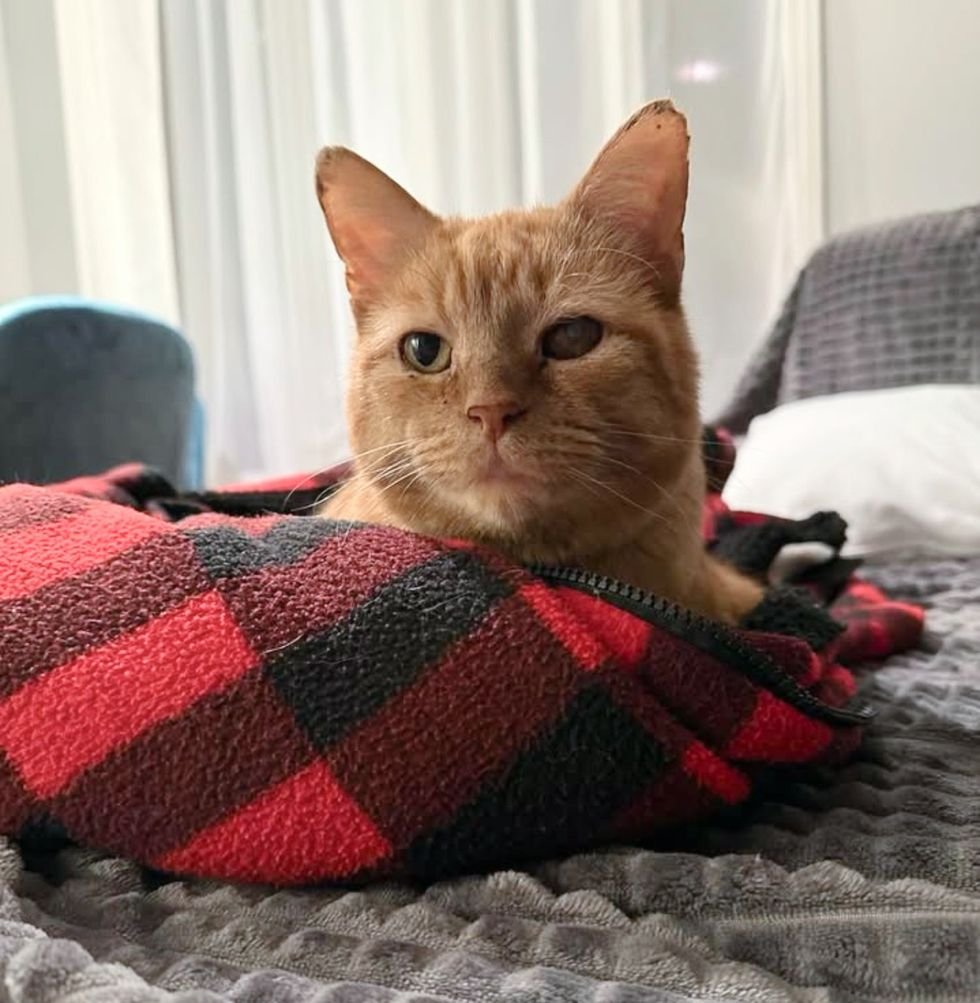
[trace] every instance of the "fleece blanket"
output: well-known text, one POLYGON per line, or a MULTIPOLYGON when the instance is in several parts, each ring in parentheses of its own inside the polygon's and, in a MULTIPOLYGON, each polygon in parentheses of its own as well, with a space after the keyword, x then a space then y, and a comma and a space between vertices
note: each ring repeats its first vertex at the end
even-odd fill
MULTIPOLYGON (((775 588, 741 631, 729 630, 613 582, 568 570, 518 568, 465 543, 425 539, 390 529, 298 516, 339 474, 313 484, 180 498, 153 472, 127 468, 56 488, 8 487, 0 491, 0 830, 29 842, 61 836, 171 872, 281 884, 405 874, 429 877, 562 852, 614 839, 634 839, 745 800, 761 766, 837 763, 853 751, 869 711, 849 705, 854 679, 839 662, 881 655, 916 642, 922 611, 847 577, 849 567, 832 558, 800 581, 832 602, 843 631, 800 589, 775 588)), ((737 561, 764 567, 789 544, 815 540, 833 549, 844 539, 841 521, 826 514, 798 524, 727 513, 714 494, 705 509, 707 543, 737 561)), ((717 483, 720 457, 708 456, 717 483)))
POLYGON ((430 883, 384 881, 355 889, 333 886, 290 890, 167 877, 91 849, 0 841, 0 998, 6 1003, 443 1003, 707 1003, 942 1003, 975 1001, 980 983, 980 819, 976 779, 980 772, 980 557, 865 566, 861 572, 889 592, 926 606, 926 628, 918 647, 856 670, 860 692, 879 710, 854 756, 844 765, 789 774, 734 811, 657 837, 651 847, 613 846, 540 864, 430 883))

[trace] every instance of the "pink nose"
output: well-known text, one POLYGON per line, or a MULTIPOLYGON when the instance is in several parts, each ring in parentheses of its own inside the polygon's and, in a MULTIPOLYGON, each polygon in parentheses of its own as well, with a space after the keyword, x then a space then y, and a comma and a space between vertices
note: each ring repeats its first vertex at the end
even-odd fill
POLYGON ((473 405, 468 408, 467 415, 471 421, 479 422, 483 431, 493 442, 497 441, 517 418, 524 414, 526 409, 513 400, 494 403, 473 405))

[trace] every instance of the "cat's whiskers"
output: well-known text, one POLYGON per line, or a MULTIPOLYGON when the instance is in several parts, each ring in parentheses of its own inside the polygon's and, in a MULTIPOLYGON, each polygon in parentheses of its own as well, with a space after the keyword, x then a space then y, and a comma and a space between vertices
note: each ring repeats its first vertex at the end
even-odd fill
POLYGON ((399 474, 393 480, 387 481, 377 490, 380 497, 411 478, 413 478, 408 487, 424 474, 425 470, 413 462, 406 462, 401 468, 391 472, 399 474))
MULTIPOLYGON (((315 511, 324 501, 328 499, 335 489, 335 485, 330 485, 317 495, 314 501, 305 505, 296 507, 292 511, 297 513, 309 510, 315 511)), ((383 461, 409 441, 405 441, 369 450, 362 451, 355 456, 362 457, 385 450, 387 451, 375 459, 383 461)), ((368 480, 378 476, 373 470, 360 468, 355 465, 352 475, 346 481, 368 480)), ((399 459, 381 469, 380 476, 393 472, 406 461, 399 459)), ((295 486, 286 499, 296 491, 295 486)))
POLYGON ((623 256, 642 265, 650 271, 654 275, 657 280, 661 280, 661 271, 654 263, 633 252, 623 249, 600 244, 593 249, 599 253, 605 253, 623 256))
POLYGON ((567 271, 569 264, 575 259, 581 256, 581 251, 573 245, 566 249, 556 270, 556 288, 560 291, 564 292, 568 280, 575 278, 589 278, 588 273, 582 272, 577 272, 571 273, 567 271))
POLYGON ((388 451, 404 447, 410 444, 411 440, 407 438, 397 441, 384 444, 380 446, 354 453, 351 457, 352 460, 356 461, 370 455, 384 451, 388 451))
POLYGON ((366 464, 360 468, 362 475, 369 476, 373 479, 379 479, 402 466, 411 462, 410 457, 402 453, 393 458, 391 452, 375 458, 371 463, 366 464))
MULTIPOLYGON (((410 443, 411 440, 406 439, 395 443, 391 443, 355 454, 355 458, 362 458, 371 454, 382 454, 373 456, 372 462, 384 464, 379 470, 370 464, 360 467, 355 463, 353 471, 346 483, 358 481, 372 483, 400 472, 411 465, 411 461, 406 457, 401 457, 392 462, 384 463, 391 455, 410 443)), ((329 486, 311 503, 292 510, 298 513, 308 509, 315 510, 330 497, 334 486, 329 486)))
MULTIPOLYGON (((602 449, 600 462, 614 465, 627 470, 645 483, 651 485, 676 511, 683 524, 687 515, 683 506, 672 491, 637 467, 610 454, 608 450, 602 449)), ((639 432, 609 423, 601 423, 599 427, 608 433, 640 437, 651 441, 703 446, 709 441, 705 439, 689 439, 639 432)))
POLYGON ((423 482, 425 489, 425 494, 419 501, 412 516, 411 523, 417 525, 426 517, 428 505, 435 493, 436 487, 435 479, 431 476, 428 467, 423 464, 416 467, 414 475, 406 480, 399 494, 399 502, 403 501, 408 491, 414 488, 428 475, 428 483, 423 482))
POLYGON ((611 463, 627 469, 639 479, 655 488, 673 507, 683 521, 686 514, 682 505, 671 491, 653 478, 645 474, 635 466, 607 455, 603 457, 603 463, 611 463))
MULTIPOLYGON (((423 496, 418 502, 412 513, 410 523, 418 524, 423 521, 428 513, 428 506, 436 494, 437 486, 436 480, 430 474, 428 482, 425 486, 425 491, 423 496)), ((423 471, 421 469, 417 480, 409 483, 409 487, 413 487, 423 475, 423 471)))
POLYGON ((655 442, 662 442, 689 445, 695 445, 702 446, 711 444, 711 440, 704 438, 684 438, 637 431, 608 423, 599 423, 597 427, 611 434, 637 438, 655 442))
POLYGON ((574 260, 592 260, 605 254, 619 255, 635 261, 651 272, 659 280, 661 276, 660 269, 652 262, 640 255, 622 248, 614 247, 604 244, 597 244, 585 248, 573 247, 566 251, 556 271, 556 286, 561 292, 566 289, 571 279, 587 279, 592 292, 604 286, 616 287, 619 281, 618 276, 612 275, 604 276, 600 269, 568 271, 568 265, 574 260))
MULTIPOLYGON (((280 506, 283 512, 289 511, 288 504, 292 497, 306 484, 314 480, 332 469, 339 464, 334 463, 313 472, 307 475, 301 480, 291 487, 280 506)), ((299 511, 312 506, 303 506, 290 511, 299 511)))
POLYGON ((398 492, 398 497, 403 498, 410 488, 417 484, 425 471, 414 462, 400 477, 388 484, 382 489, 382 493, 392 487, 395 487, 400 484, 402 489, 398 492))
POLYGON ((390 446, 386 451, 372 457, 369 462, 355 467, 355 478, 368 482, 381 481, 413 463, 411 457, 403 452, 404 447, 411 445, 411 439, 404 439, 390 446))
POLYGON ((350 458, 353 468, 351 479, 363 479, 368 472, 375 477, 374 464, 384 463, 389 457, 412 443, 408 438, 384 444, 380 446, 354 453, 350 458), (360 461, 370 457, 370 461, 362 465, 360 461))
MULTIPOLYGON (((566 272, 560 275, 555 285, 559 291, 564 292, 569 286, 570 280, 579 279, 583 279, 592 281, 593 277, 591 273, 582 271, 566 272)), ((609 285, 611 281, 607 281, 600 284, 609 285)), ((596 289, 596 286, 591 287, 596 289)))
POLYGON ((605 491, 651 517, 659 520, 676 532, 676 526, 662 514, 639 503, 611 487, 606 483, 574 467, 566 467, 567 472, 574 478, 584 485, 590 484, 605 491))
POLYGON ((306 511, 312 511, 315 513, 322 503, 329 498, 333 492, 334 488, 332 485, 320 492, 314 500, 306 505, 298 506, 290 510, 292 514, 297 514, 306 511))

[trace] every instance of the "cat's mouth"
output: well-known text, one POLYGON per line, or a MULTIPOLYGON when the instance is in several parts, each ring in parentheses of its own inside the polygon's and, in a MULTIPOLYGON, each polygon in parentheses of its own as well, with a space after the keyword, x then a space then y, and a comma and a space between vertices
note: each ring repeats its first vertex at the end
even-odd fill
POLYGON ((472 457, 467 477, 468 483, 467 490, 474 498, 495 506, 502 504, 510 511, 516 505, 520 510, 539 495, 543 485, 541 477, 526 463, 521 463, 495 449, 489 449, 485 454, 472 457))
POLYGON ((502 533, 510 538, 516 529, 527 525, 553 504, 553 487, 548 484, 548 472, 537 458, 520 444, 475 443, 471 448, 458 451, 455 464, 434 472, 433 485, 437 497, 441 497, 470 524, 470 535, 483 537, 489 534, 494 537, 502 533))
POLYGON ((495 488, 526 488, 535 483, 535 479, 525 471, 505 459, 494 450, 478 468, 473 479, 474 485, 495 488))

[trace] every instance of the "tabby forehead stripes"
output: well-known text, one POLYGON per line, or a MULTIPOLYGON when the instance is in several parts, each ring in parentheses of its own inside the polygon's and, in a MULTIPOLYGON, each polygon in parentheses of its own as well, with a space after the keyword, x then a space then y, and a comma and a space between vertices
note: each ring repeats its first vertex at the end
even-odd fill
MULTIPOLYGON (((540 248, 522 234, 502 229, 497 240, 490 241, 468 233, 461 234, 457 239, 459 253, 451 256, 445 273, 439 277, 438 300, 443 316, 466 317, 473 323, 500 329, 509 329, 516 319, 515 312, 531 316, 548 299, 554 285, 561 278, 560 271, 546 266, 542 260, 540 248)), ((532 226, 529 220, 519 219, 514 225, 532 226)))

